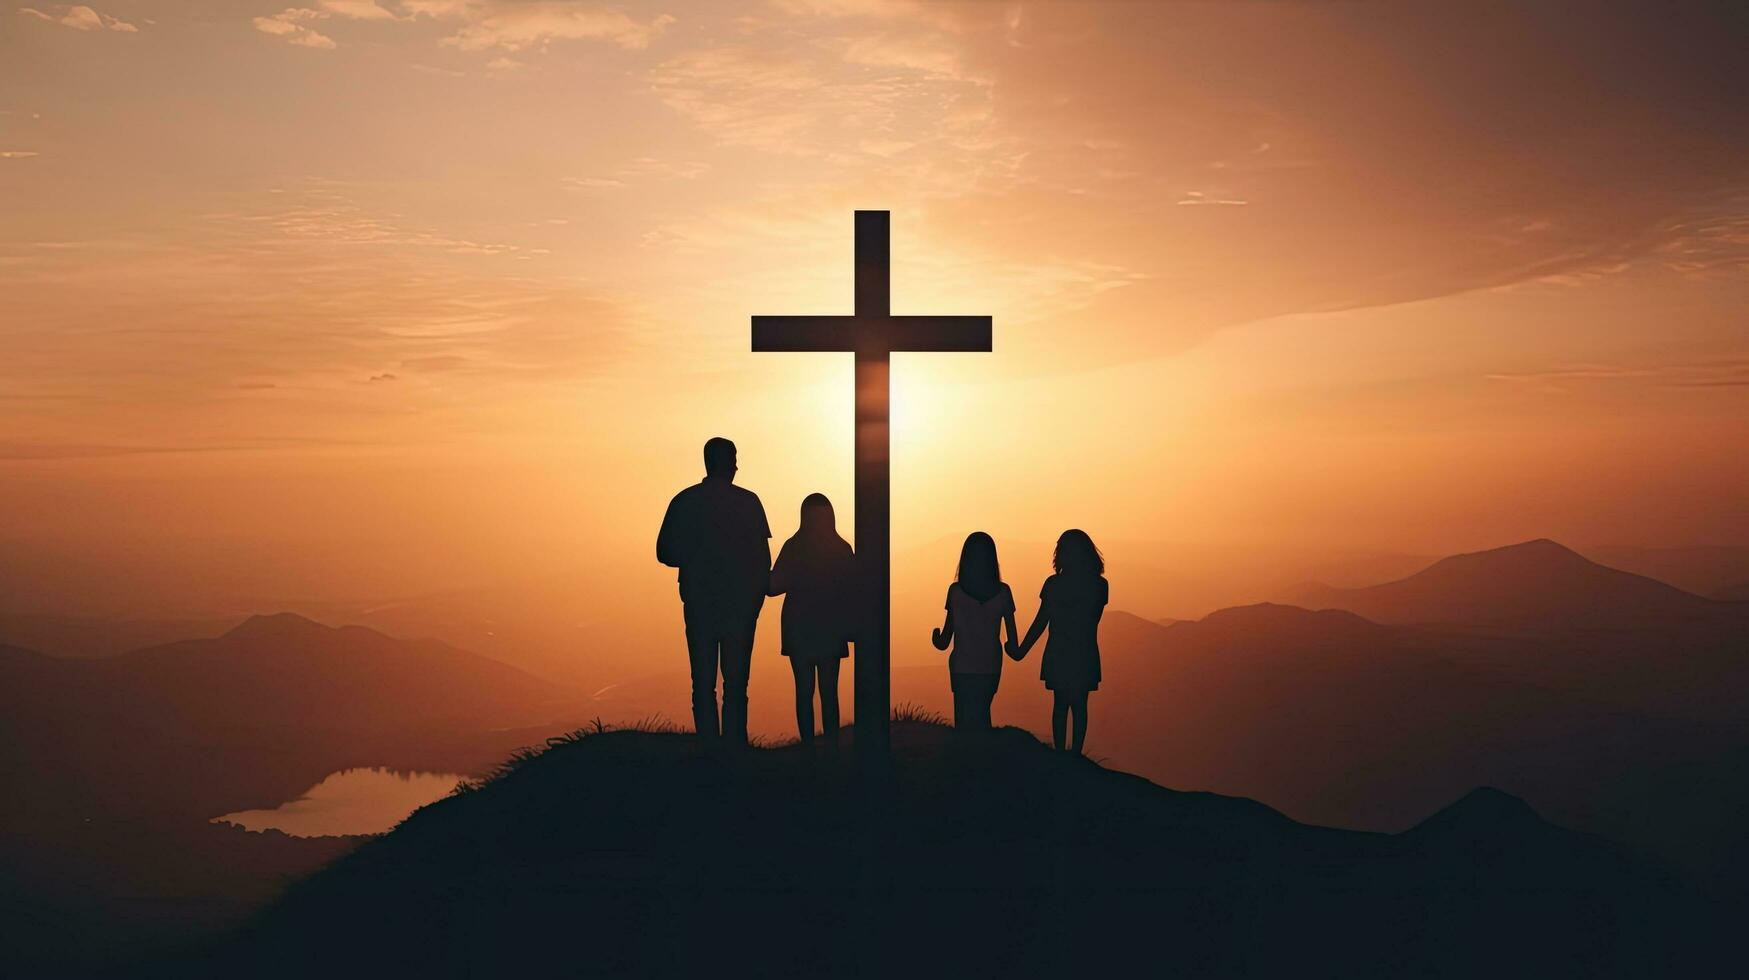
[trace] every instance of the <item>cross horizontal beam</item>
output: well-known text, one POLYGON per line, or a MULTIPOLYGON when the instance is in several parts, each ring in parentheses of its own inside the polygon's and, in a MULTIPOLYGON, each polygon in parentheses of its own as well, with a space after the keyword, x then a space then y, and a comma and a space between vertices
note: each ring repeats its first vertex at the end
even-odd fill
POLYGON ((753 316, 752 321, 752 350, 756 352, 861 352, 865 353, 908 352, 987 352, 993 350, 991 316, 871 316, 753 316))

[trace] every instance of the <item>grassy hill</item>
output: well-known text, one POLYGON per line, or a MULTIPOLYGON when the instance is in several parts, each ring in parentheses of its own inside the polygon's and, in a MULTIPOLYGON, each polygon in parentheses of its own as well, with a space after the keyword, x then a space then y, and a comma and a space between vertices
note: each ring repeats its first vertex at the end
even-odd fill
POLYGON ((1706 957, 1716 912, 1683 887, 1589 838, 1548 825, 1521 802, 1496 791, 1476 791, 1407 833, 1391 836, 1308 827, 1250 800, 1175 791, 1050 750, 1017 729, 970 737, 918 722, 896 725, 891 768, 859 768, 854 753, 794 745, 731 755, 707 754, 689 734, 617 731, 574 738, 521 760, 484 785, 433 805, 303 883, 225 947, 164 967, 168 976, 286 976, 821 975, 1108 976, 1589 975, 1693 974, 1706 957))

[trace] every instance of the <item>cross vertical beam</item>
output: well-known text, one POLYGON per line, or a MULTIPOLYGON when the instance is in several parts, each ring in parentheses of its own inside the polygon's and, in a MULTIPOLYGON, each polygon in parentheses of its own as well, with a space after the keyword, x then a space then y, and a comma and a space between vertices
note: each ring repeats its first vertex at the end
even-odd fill
POLYGON ((885 211, 856 211, 855 218, 855 313, 858 322, 855 357, 855 543, 864 613, 854 666, 855 733, 859 746, 867 738, 878 749, 888 745, 890 722, 890 353, 885 343, 875 343, 873 326, 890 316, 890 213, 885 211))
POLYGON ((884 752, 890 739, 890 355, 892 351, 991 351, 992 323, 989 316, 892 316, 890 310, 890 212, 858 210, 855 214, 855 313, 851 316, 753 316, 752 351, 847 351, 855 353, 855 533, 862 616, 855 652, 855 735, 858 748, 884 752))

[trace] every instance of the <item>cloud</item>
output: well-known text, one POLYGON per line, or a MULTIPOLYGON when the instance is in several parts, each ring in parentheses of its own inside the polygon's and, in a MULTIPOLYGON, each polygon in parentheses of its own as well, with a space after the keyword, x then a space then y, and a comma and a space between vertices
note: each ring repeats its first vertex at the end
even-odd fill
POLYGON ((569 187, 579 189, 614 189, 626 187, 625 181, 617 178, 594 176, 577 176, 563 179, 562 183, 569 187))
POLYGON ((435 19, 452 19, 464 17, 477 11, 482 5, 481 0, 401 0, 399 7, 409 17, 429 17, 435 19))
POLYGON ((128 33, 135 33, 139 30, 135 25, 106 14, 101 13, 86 5, 61 5, 54 8, 52 13, 30 7, 20 8, 20 13, 81 31, 110 31, 128 33))
MULTIPOLYGON (((250 439, 229 438, 207 442, 191 442, 180 444, 114 444, 40 441, 32 442, 0 442, 0 462, 45 462, 163 455, 168 454, 198 454, 244 451, 256 451, 319 446, 358 446, 358 441, 300 436, 269 436, 250 439)), ((276 387, 271 385, 238 387, 276 387)))
POLYGON ((514 244, 455 237, 424 228, 409 226, 394 218, 373 211, 336 192, 318 189, 300 193, 293 202, 284 207, 236 216, 237 220, 255 224, 286 239, 323 242, 332 245, 427 249, 457 255, 514 255, 532 252, 514 244))
POLYGON ((669 57, 650 71, 651 86, 660 100, 723 144, 745 146, 776 153, 832 159, 845 163, 926 146, 940 159, 959 153, 976 154, 988 162, 1002 158, 1002 148, 987 139, 994 116, 991 92, 982 80, 959 72, 954 59, 940 52, 934 42, 917 42, 907 47, 857 42, 840 37, 799 39, 778 30, 749 42, 694 49, 669 57))
POLYGON ((319 6, 325 11, 347 19, 364 20, 399 20, 396 14, 380 5, 376 0, 320 0, 319 6))
POLYGON ((753 63, 661 66, 655 92, 723 140, 780 152, 841 153, 860 144, 872 151, 944 117, 915 110, 902 92, 959 92, 968 116, 978 108, 981 81, 992 94, 981 124, 944 128, 895 162, 929 161, 934 187, 963 189, 930 200, 932 218, 964 247, 1007 260, 1062 253, 1148 274, 1148 279, 1088 311, 1134 351, 1178 351, 1224 326, 1286 314, 1388 305, 1564 277, 1591 277, 1654 264, 1695 276, 1739 274, 1749 260, 1749 99, 1749 63, 1738 50, 1730 5, 1492 4, 1030 4, 1016 23, 996 4, 932 5, 932 16, 954 20, 935 32, 908 19, 831 18, 844 4, 807 4, 827 32, 912 38, 900 48, 839 47, 873 69, 859 77, 795 54, 819 91, 789 93, 800 81, 753 63), (828 121, 838 111, 862 132, 851 142, 828 121), (954 157, 947 147, 982 140, 997 149, 954 157), (1489 71, 1475 71, 1476 51, 1489 50, 1489 71))
POLYGON ((1186 191, 1184 197, 1174 202, 1178 206, 1196 206, 1205 205, 1228 206, 1243 206, 1250 203, 1245 200, 1226 198, 1209 198, 1205 193, 1198 191, 1186 191))
POLYGON ((629 50, 644 49, 676 20, 667 14, 638 17, 612 6, 566 0, 402 0, 396 5, 383 0, 314 0, 314 7, 291 7, 275 15, 254 18, 257 30, 285 38, 290 43, 319 48, 335 48, 335 41, 315 28, 315 22, 332 19, 404 23, 422 20, 457 22, 459 26, 439 42, 444 46, 470 52, 500 52, 486 67, 489 73, 501 74, 521 69, 524 63, 507 55, 528 50, 545 50, 554 42, 574 40, 604 41, 629 50))
POLYGON ((15 150, 0 151, 0 159, 23 159, 35 157, 40 155, 37 151, 15 150))
POLYGON ((111 403, 186 404, 190 398, 243 398, 283 417, 288 401, 365 418, 388 412, 365 380, 394 381, 412 405, 436 408, 464 404, 483 386, 514 379, 566 381, 603 374, 624 361, 632 335, 648 331, 632 301, 581 282, 573 269, 548 267, 526 259, 537 250, 422 226, 351 200, 345 188, 319 181, 264 198, 255 206, 189 217, 169 238, 109 240, 86 250, 44 253, 31 264, 8 271, 0 295, 0 323, 11 324, 0 363, 0 392, 19 392, 25 382, 49 377, 68 390, 101 392, 111 403))
POLYGON ((670 161, 652 157, 639 157, 607 175, 588 175, 563 178, 561 182, 568 187, 578 189, 615 189, 627 187, 631 184, 653 179, 666 180, 691 180, 699 178, 710 171, 710 164, 695 160, 670 161))
POLYGON ((474 363, 469 358, 457 355, 437 355, 411 358, 402 361, 400 366, 403 371, 419 373, 443 373, 464 370, 474 363))
POLYGON ((260 32, 284 38, 289 44, 319 49, 333 49, 337 46, 333 39, 321 33, 309 25, 330 16, 326 11, 307 8, 287 8, 280 13, 270 16, 258 16, 253 19, 254 26, 260 32))
POLYGON ((1682 388, 1708 388, 1749 387, 1749 358, 1725 358, 1708 361, 1637 365, 1601 363, 1578 363, 1538 371, 1492 373, 1485 376, 1487 380, 1511 384, 1554 393, 1564 393, 1574 388, 1607 385, 1634 385, 1682 388))
POLYGON ((421 9, 432 16, 465 17, 471 21, 442 42, 446 45, 466 51, 497 49, 513 52, 546 45, 557 40, 605 40, 626 49, 644 49, 676 20, 664 13, 642 21, 614 8, 593 5, 543 0, 539 2, 497 3, 486 6, 443 6, 440 11, 421 9))

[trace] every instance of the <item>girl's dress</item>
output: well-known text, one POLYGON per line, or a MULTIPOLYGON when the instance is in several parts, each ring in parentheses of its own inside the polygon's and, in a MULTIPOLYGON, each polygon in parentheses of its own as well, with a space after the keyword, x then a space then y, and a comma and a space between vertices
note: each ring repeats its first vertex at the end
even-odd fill
POLYGON ((1088 692, 1098 689, 1102 676, 1097 630, 1100 615, 1109 598, 1109 584, 1103 576, 1054 574, 1046 580, 1040 594, 1042 607, 1049 613, 1049 635, 1041 666, 1041 676, 1049 690, 1061 692, 1088 692))
POLYGON ((786 594, 781 620, 782 654, 797 661, 814 662, 848 657, 848 644, 855 627, 854 556, 850 545, 835 535, 805 538, 798 534, 785 542, 772 571, 772 590, 786 594))

